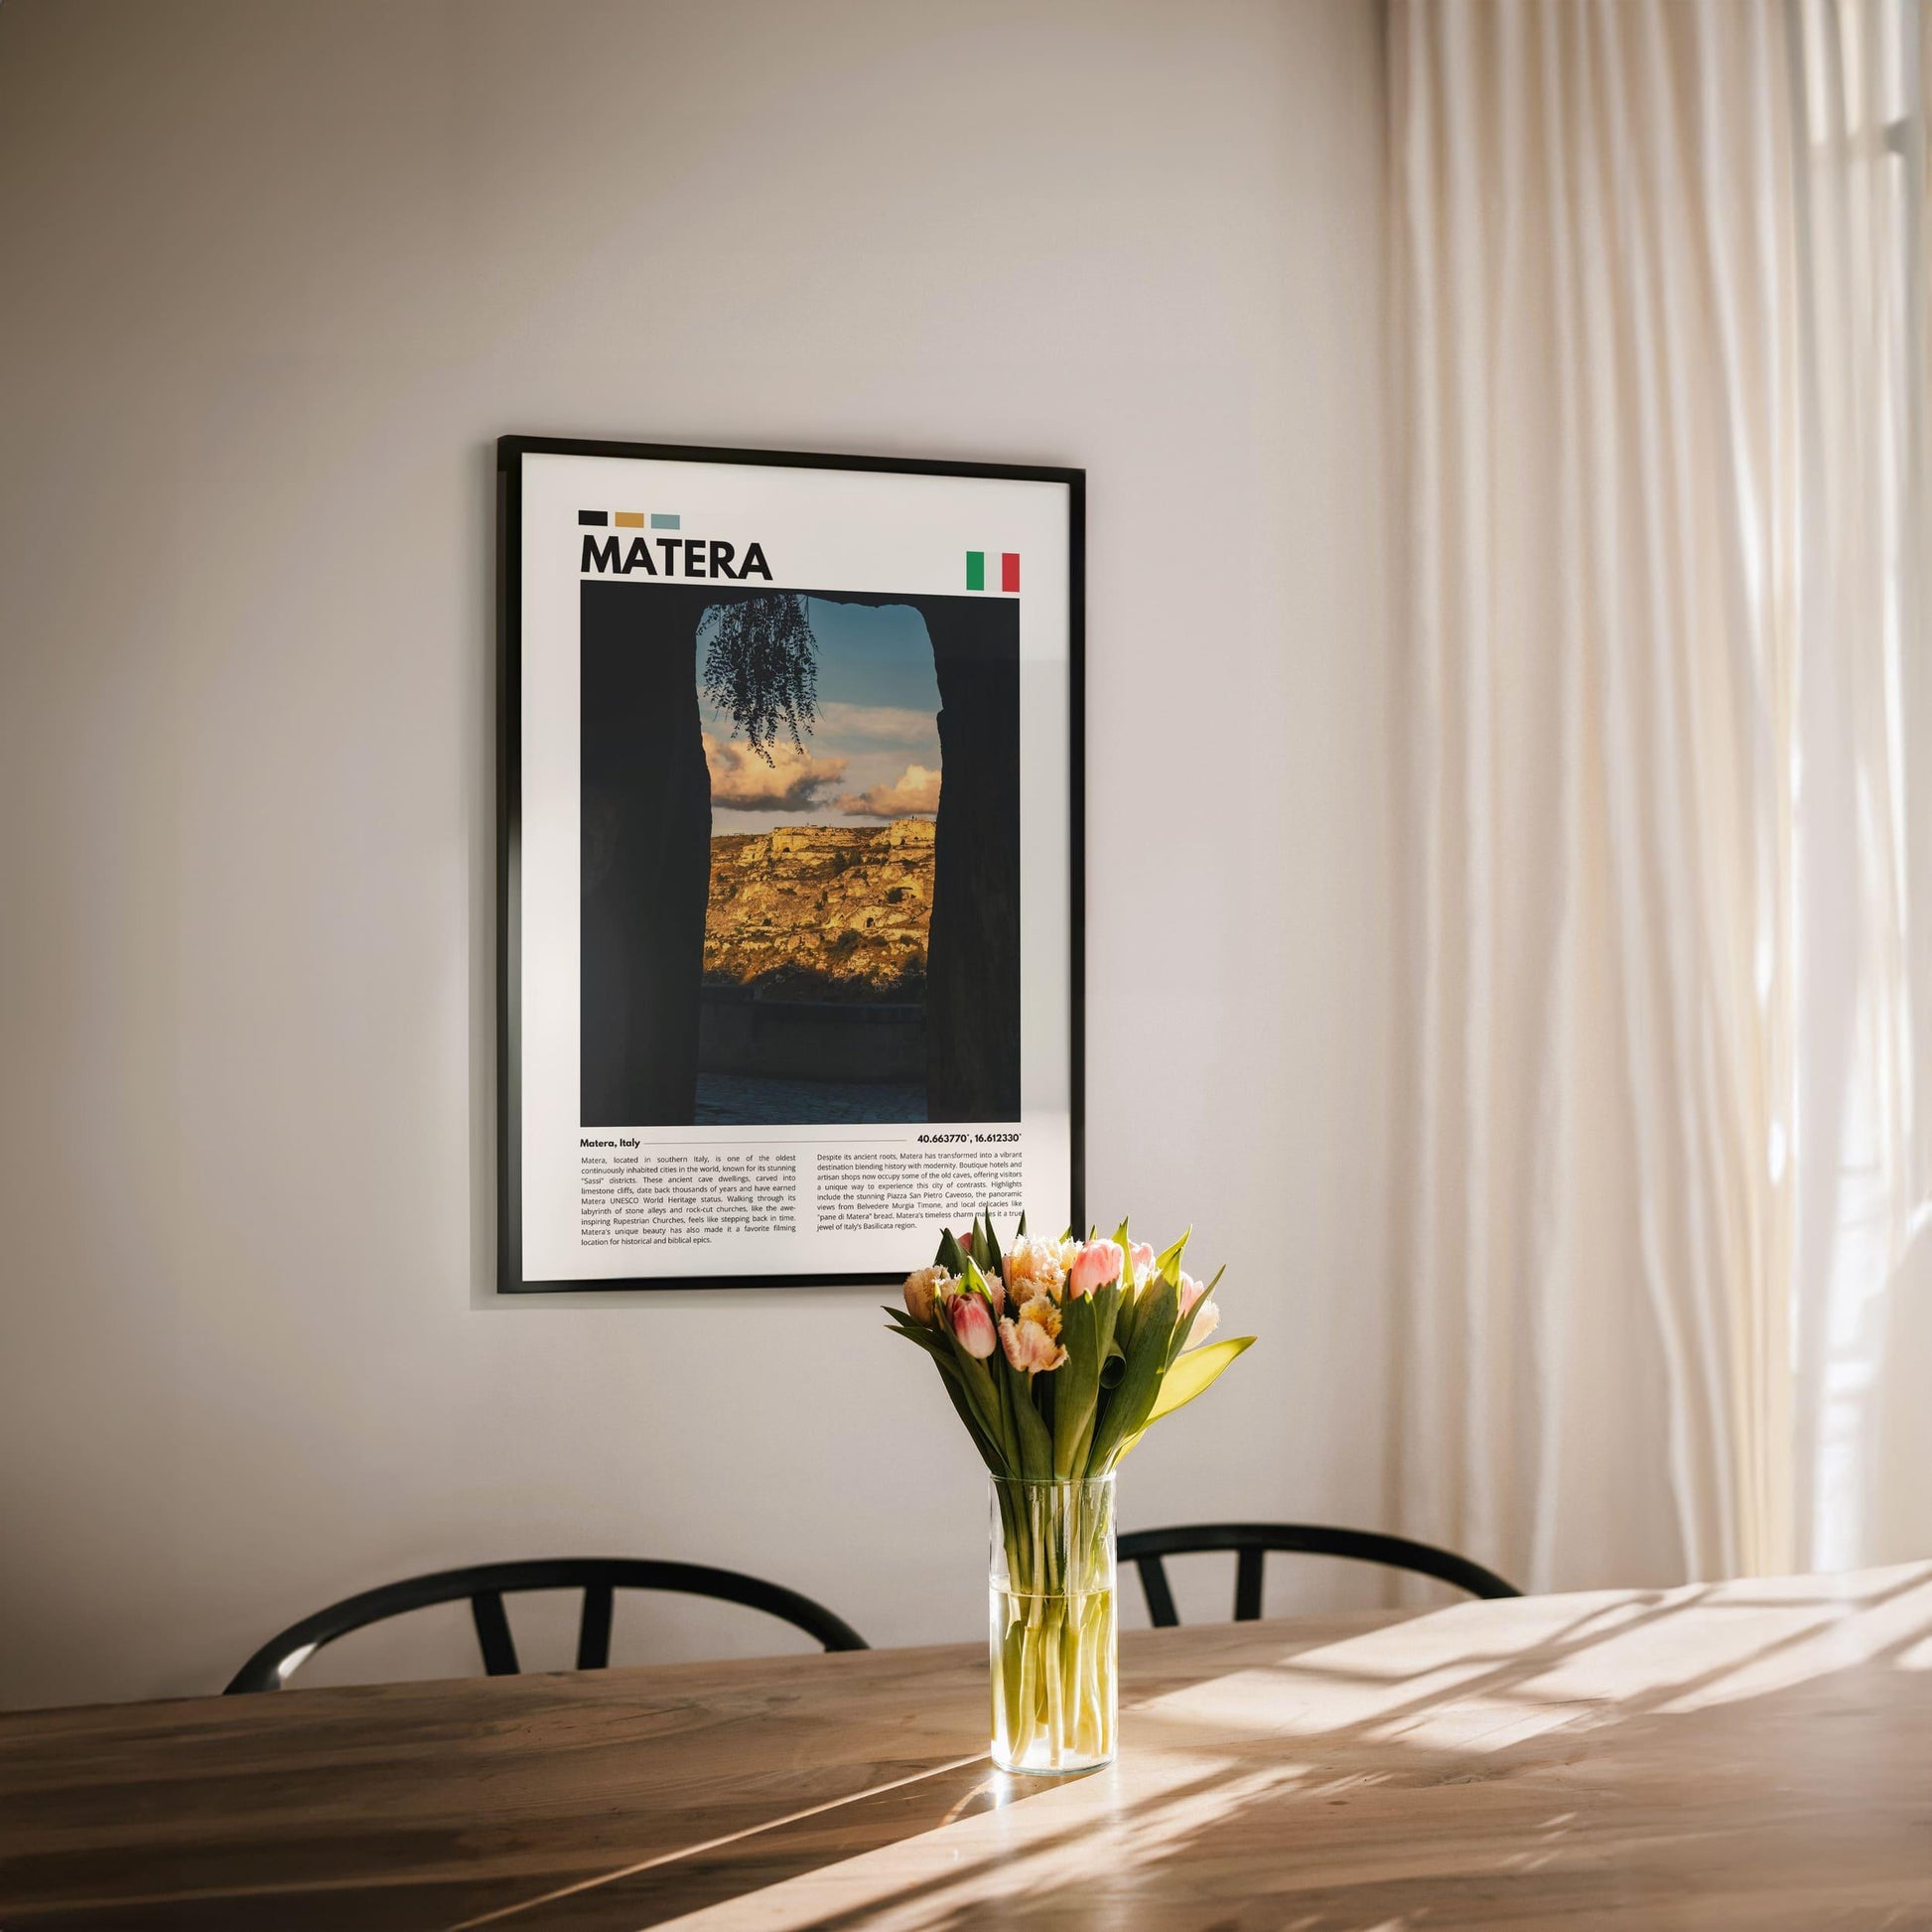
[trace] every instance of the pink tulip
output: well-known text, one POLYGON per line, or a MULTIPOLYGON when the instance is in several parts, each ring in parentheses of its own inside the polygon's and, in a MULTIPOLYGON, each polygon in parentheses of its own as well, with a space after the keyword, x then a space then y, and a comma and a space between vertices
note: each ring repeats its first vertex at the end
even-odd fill
POLYGON ((990 1303, 995 1316, 1002 1314, 1006 1311, 1007 1298, 1005 1286, 998 1272, 988 1273, 982 1270, 977 1262, 969 1258, 967 1270, 960 1284, 962 1291, 974 1291, 983 1293, 990 1303))
POLYGON ((973 1294, 960 1294, 944 1305, 955 1338, 968 1355, 981 1359, 991 1356, 997 1340, 992 1311, 984 1300, 973 1294))
POLYGON ((1074 1296, 1086 1296, 1120 1278, 1125 1257, 1119 1243, 1103 1238, 1087 1244, 1073 1262, 1068 1274, 1067 1288, 1074 1296))
POLYGON ((1067 1354, 1045 1327, 1031 1319, 1003 1319, 999 1325, 1001 1340, 1008 1363, 1018 1372, 1031 1373, 1054 1371, 1067 1360, 1067 1354))
POLYGON ((1208 1338, 1218 1324, 1220 1311, 1218 1304, 1210 1303, 1204 1308, 1198 1307, 1206 1286, 1183 1272, 1179 1278, 1180 1296, 1179 1324, 1184 1337, 1183 1350, 1197 1346, 1208 1338))
POLYGON ((1142 1242, 1134 1242, 1130 1250, 1130 1258, 1137 1275, 1143 1270, 1152 1270, 1157 1256, 1150 1243, 1142 1242))

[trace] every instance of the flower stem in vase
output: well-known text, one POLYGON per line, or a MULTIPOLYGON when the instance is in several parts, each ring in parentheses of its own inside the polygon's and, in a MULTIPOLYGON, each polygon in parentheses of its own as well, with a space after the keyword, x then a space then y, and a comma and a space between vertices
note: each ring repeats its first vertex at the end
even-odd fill
POLYGON ((1051 1775, 1093 1769, 1114 1755, 1115 1668, 1113 1479, 1110 1475, 1066 1481, 995 1478, 991 1517, 990 1635, 995 1762, 1010 1770, 1051 1775))

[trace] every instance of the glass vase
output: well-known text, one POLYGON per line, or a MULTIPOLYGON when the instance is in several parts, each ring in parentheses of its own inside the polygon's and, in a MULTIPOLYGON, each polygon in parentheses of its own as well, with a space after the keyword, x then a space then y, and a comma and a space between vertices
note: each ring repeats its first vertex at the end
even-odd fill
POLYGON ((1110 1475, 1075 1480, 991 1479, 990 1520, 990 1643, 993 1761, 1007 1771, 1051 1775, 1085 1771, 1109 1762, 1115 1754, 1117 1641, 1114 1477, 1110 1475))

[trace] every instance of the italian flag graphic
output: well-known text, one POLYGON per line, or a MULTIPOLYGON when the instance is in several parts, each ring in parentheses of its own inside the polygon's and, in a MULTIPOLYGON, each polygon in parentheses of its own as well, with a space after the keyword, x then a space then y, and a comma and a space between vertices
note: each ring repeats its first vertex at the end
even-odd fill
MULTIPOLYGON (((987 590, 986 575, 987 552, 970 549, 966 554, 966 588, 970 593, 987 590)), ((1000 575, 1000 591, 1009 594, 1018 594, 1020 590, 1020 553, 999 553, 1000 575)))

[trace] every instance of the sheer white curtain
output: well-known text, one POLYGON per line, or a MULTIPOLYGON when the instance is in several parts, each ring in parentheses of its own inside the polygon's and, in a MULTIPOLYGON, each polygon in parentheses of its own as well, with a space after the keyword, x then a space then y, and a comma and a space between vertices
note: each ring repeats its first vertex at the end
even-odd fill
POLYGON ((1396 0, 1389 11, 1401 785, 1402 1432, 1394 1498, 1401 1521, 1540 1587, 1690 1579, 1931 1551, 1932 1385, 1932 828, 1926 550, 1925 18, 1918 0, 1396 0))

